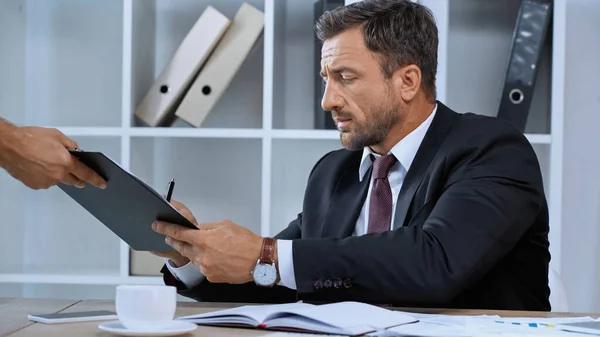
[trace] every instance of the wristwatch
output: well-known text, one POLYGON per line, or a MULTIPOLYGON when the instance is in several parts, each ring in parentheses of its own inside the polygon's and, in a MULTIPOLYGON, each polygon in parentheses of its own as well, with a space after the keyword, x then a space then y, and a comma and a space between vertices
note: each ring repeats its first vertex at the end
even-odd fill
POLYGON ((276 284, 279 278, 276 266, 275 265, 274 256, 275 240, 272 238, 264 238, 263 240, 260 257, 252 272, 253 277, 255 283, 259 286, 266 287, 270 287, 276 284))

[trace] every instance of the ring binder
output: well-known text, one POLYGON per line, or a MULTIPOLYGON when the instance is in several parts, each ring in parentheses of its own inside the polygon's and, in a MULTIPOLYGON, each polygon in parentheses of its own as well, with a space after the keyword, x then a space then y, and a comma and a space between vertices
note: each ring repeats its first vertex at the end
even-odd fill
POLYGON ((151 127, 166 126, 172 123, 178 105, 196 76, 207 60, 230 26, 231 20, 211 6, 208 6, 186 36, 168 64, 162 71, 136 109, 135 114, 141 121, 151 127))
POLYGON ((231 21, 230 26, 214 49, 182 100, 175 112, 177 117, 194 127, 200 127, 208 114, 213 108, 226 90, 263 31, 264 27, 264 13, 247 3, 243 3, 231 21))
MULTIPOLYGON (((331 114, 323 110, 321 106, 321 102, 325 91, 325 84, 320 75, 321 59, 321 51, 322 45, 315 35, 314 40, 315 40, 314 61, 315 91, 314 89, 315 100, 314 129, 327 129, 336 130, 337 128, 331 116, 331 114)), ((327 11, 330 11, 338 7, 344 6, 344 0, 319 0, 314 5, 314 20, 317 21, 321 15, 327 11)))
POLYGON ((497 117, 508 121, 524 133, 527 121, 537 74, 541 58, 542 48, 545 41, 552 14, 552 0, 522 0, 516 23, 512 41, 502 94, 499 105, 497 117))

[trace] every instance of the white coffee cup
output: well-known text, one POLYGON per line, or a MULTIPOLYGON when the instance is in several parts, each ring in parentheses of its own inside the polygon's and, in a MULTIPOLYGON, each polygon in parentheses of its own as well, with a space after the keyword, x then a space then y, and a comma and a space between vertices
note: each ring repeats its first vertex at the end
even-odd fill
POLYGON ((116 287, 116 299, 115 303, 118 319, 125 328, 135 330, 156 330, 166 326, 173 321, 175 315, 176 305, 176 288, 172 286, 158 285, 121 285, 116 287))

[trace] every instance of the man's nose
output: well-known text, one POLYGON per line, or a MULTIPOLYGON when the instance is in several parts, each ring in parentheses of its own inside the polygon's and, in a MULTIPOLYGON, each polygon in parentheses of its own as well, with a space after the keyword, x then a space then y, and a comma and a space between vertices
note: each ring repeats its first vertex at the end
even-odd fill
POLYGON ((331 111, 342 110, 343 106, 343 100, 337 91, 333 83, 326 83, 324 92, 321 104, 324 111, 331 111))

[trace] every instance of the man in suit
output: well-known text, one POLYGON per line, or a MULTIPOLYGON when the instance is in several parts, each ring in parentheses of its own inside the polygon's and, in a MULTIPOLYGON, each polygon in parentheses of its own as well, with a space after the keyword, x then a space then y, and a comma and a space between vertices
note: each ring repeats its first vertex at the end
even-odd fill
POLYGON ((32 126, 17 126, 0 117, 0 168, 4 169, 14 178, 20 181, 26 186, 32 189, 47 189, 60 182, 81 187, 88 183, 99 188, 106 188, 106 182, 93 170, 82 163, 69 153, 70 149, 78 148, 77 143, 56 129, 32 126))
POLYGON ((317 34, 323 42, 321 74, 327 83, 322 104, 336 122, 344 149, 327 153, 315 164, 308 178, 302 210, 296 219, 273 239, 263 238, 228 220, 199 225, 185 206, 175 201, 175 206, 198 226, 198 230, 161 222, 153 224, 154 229, 165 236, 176 253, 155 253, 168 258, 163 270, 165 283, 178 286, 182 295, 201 301, 263 302, 270 303, 297 301, 325 302, 350 300, 401 306, 528 310, 550 310, 548 280, 548 212, 539 164, 534 151, 524 135, 501 120, 469 113, 460 114, 436 100, 435 79, 437 64, 437 31, 432 15, 426 7, 409 1, 365 0, 324 14, 317 23, 317 34))

